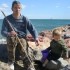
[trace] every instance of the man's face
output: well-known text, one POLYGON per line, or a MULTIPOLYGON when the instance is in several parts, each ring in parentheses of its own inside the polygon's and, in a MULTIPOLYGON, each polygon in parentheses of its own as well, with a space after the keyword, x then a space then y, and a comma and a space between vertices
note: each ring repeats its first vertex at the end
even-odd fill
POLYGON ((13 8, 12 9, 13 13, 16 14, 20 14, 21 10, 21 5, 19 4, 14 4, 13 8))

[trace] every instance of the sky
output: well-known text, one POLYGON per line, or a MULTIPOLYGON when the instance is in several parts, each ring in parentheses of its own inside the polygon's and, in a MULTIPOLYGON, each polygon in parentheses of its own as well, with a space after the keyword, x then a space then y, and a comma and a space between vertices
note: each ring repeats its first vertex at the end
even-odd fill
MULTIPOLYGON (((26 16, 30 19, 70 19, 70 0, 17 0, 20 1, 22 4, 22 9, 21 13, 26 16)), ((12 13, 11 6, 11 5, 14 0, 0 0, 0 9, 3 10, 6 15, 8 15, 12 13)), ((3 14, 0 12, 0 19, 4 18, 3 14)))

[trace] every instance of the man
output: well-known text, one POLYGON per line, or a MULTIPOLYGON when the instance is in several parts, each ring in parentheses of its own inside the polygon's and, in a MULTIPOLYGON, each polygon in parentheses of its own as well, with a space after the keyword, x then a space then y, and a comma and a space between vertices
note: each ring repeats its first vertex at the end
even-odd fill
MULTIPOLYGON (((8 47, 7 45, 8 53, 8 57, 9 61, 8 59, 10 66, 10 68, 14 70, 14 66, 13 65, 15 61, 15 52, 16 46, 19 47, 20 53, 23 55, 22 52, 24 53, 24 49, 26 52, 26 46, 27 44, 26 39, 27 29, 29 31, 34 38, 35 40, 36 45, 38 45, 38 35, 36 30, 32 24, 30 22, 25 16, 21 15, 21 3, 18 1, 13 1, 12 5, 12 9, 13 13, 10 15, 4 18, 2 27, 1 34, 7 38, 7 43, 8 47), (22 43, 23 47, 20 47, 21 46, 19 42, 17 40, 16 36, 18 36, 21 43, 22 43), (12 26, 12 28, 15 30, 12 30, 8 23, 6 19, 8 19, 12 26)), ((26 67, 27 69, 27 66, 26 67)))

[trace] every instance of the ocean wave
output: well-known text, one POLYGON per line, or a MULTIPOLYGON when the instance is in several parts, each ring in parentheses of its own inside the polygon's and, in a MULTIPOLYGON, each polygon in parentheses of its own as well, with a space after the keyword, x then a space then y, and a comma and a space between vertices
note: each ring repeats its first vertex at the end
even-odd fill
POLYGON ((6 44, 7 43, 6 39, 2 38, 1 40, 0 38, 0 44, 6 44))

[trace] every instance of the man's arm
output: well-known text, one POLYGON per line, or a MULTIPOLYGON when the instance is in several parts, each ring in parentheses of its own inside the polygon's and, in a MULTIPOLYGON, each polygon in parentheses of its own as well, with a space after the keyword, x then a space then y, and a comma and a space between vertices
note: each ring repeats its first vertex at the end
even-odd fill
POLYGON ((35 28, 28 19, 26 19, 26 23, 28 31, 29 31, 35 40, 38 39, 38 34, 36 29, 35 28))
POLYGON ((27 18, 26 21, 27 28, 30 33, 33 37, 37 46, 39 45, 38 40, 38 34, 36 29, 35 28, 27 18))

